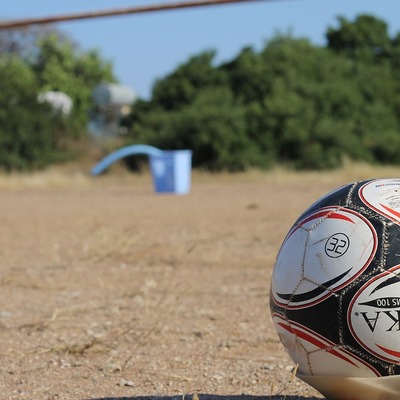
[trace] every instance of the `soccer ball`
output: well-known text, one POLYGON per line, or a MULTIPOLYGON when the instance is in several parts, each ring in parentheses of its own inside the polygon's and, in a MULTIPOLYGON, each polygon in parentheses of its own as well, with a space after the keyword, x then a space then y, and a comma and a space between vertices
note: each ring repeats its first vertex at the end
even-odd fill
POLYGON ((375 378, 396 377, 396 382, 393 397, 375 397, 381 399, 400 399, 399 377, 400 373, 400 179, 375 179, 347 184, 322 197, 301 214, 288 233, 277 255, 271 280, 270 305, 272 319, 280 340, 298 367, 298 376, 334 398, 365 400, 375 398, 366 391, 362 398, 342 387, 327 390, 318 388, 318 377, 353 378, 357 379, 366 378, 365 382, 374 382, 375 378))

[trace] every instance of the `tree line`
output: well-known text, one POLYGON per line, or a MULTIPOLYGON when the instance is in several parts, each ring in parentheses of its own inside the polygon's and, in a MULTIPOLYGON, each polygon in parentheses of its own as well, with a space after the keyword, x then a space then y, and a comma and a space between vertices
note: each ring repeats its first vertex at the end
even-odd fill
POLYGON ((193 150, 193 165, 213 170, 225 169, 235 171, 253 167, 268 168, 278 163, 301 169, 325 169, 339 167, 345 157, 372 163, 400 164, 400 34, 390 37, 386 22, 369 15, 360 15, 352 22, 340 16, 337 27, 329 27, 326 34, 326 46, 316 46, 306 39, 278 34, 267 42, 259 52, 250 47, 245 48, 232 60, 218 65, 214 65, 215 52, 209 51, 193 56, 169 75, 155 83, 150 101, 138 103, 130 121, 130 143, 146 142, 164 149, 188 148, 193 150))
MULTIPOLYGON (((191 57, 166 76, 154 83, 150 100, 139 99, 123 123, 128 132, 124 139, 125 144, 145 143, 164 149, 192 149, 194 166, 210 170, 242 171, 251 168, 267 169, 279 163, 298 169, 326 169, 338 167, 345 158, 381 164, 400 164, 400 32, 390 36, 387 24, 374 16, 361 15, 351 21, 339 16, 336 26, 327 28, 326 45, 316 46, 306 39, 280 33, 267 40, 261 50, 245 47, 233 59, 217 64, 215 50, 205 51, 191 57)), ((70 151, 72 141, 84 138, 93 87, 104 81, 115 82, 111 64, 102 60, 97 52, 82 53, 60 34, 42 32, 12 39, 0 34, 0 123, 0 167, 7 169, 33 168, 62 160, 70 151), (59 115, 36 101, 37 92, 56 87, 71 96, 74 102, 74 110, 68 118, 59 115)))
POLYGON ((111 63, 103 60, 97 51, 84 52, 66 36, 54 28, 37 29, 37 28, 16 30, 0 31, 0 169, 8 171, 15 170, 30 170, 44 167, 50 164, 57 163, 76 157, 79 153, 77 143, 86 137, 86 129, 89 111, 92 107, 92 89, 102 81, 115 82, 111 63), (59 91, 65 93, 72 99, 73 107, 69 116, 56 111, 48 102, 38 102, 38 95, 50 91, 59 91))

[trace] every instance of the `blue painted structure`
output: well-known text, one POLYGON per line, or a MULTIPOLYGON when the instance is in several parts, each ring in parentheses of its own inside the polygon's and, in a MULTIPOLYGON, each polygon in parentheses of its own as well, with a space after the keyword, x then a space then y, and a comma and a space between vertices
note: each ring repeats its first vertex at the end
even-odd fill
POLYGON ((113 163, 127 156, 136 155, 148 155, 150 159, 150 165, 155 191, 159 193, 166 193, 185 194, 189 192, 191 183, 191 169, 192 151, 188 150, 163 151, 155 147, 147 145, 134 145, 121 148, 106 156, 92 168, 91 172, 94 177, 100 174, 113 163))
POLYGON ((159 193, 166 193, 185 194, 189 192, 191 180, 191 171, 192 151, 188 150, 176 150, 172 151, 163 151, 162 154, 150 156, 150 165, 155 191, 159 193))
POLYGON ((133 145, 124 147, 117 150, 103 158, 103 159, 92 168, 91 173, 94 177, 100 174, 112 164, 121 159, 128 156, 133 155, 160 155, 163 153, 162 150, 152 146, 139 144, 140 145, 133 145))

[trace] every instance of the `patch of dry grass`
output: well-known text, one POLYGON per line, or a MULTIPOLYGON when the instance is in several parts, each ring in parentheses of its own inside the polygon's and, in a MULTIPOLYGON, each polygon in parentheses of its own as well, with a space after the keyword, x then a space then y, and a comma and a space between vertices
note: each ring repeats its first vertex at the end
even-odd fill
POLYGON ((88 184, 90 180, 89 174, 83 170, 78 168, 74 169, 58 167, 52 167, 45 170, 26 173, 13 172, 9 173, 2 172, 0 175, 0 189, 44 188, 49 187, 77 186, 84 186, 88 184))
MULTIPOLYGON (((151 178, 149 170, 145 169, 140 173, 132 173, 121 163, 117 163, 109 168, 102 176, 96 177, 91 176, 90 170, 93 165, 89 165, 89 161, 84 161, 54 166, 40 171, 23 173, 15 172, 8 173, 0 172, 0 190, 12 189, 35 188, 74 187, 89 187, 109 180, 128 183, 137 182, 148 182, 151 186, 151 178)), ((299 180, 306 181, 338 182, 340 184, 353 181, 373 178, 394 177, 400 176, 400 166, 376 166, 366 163, 345 161, 342 167, 331 171, 296 171, 280 166, 274 168, 268 171, 252 170, 241 173, 233 173, 226 172, 210 173, 206 171, 192 170, 192 178, 194 182, 209 180, 211 174, 217 183, 228 182, 232 180, 245 182, 264 178, 275 182, 288 183, 299 180)))
MULTIPOLYGON (((300 180, 303 182, 308 182, 317 181, 327 183, 333 183, 344 184, 348 182, 377 178, 393 178, 400 177, 400 166, 378 166, 359 162, 345 161, 342 167, 331 171, 295 171, 282 167, 277 167, 268 172, 264 173, 266 177, 276 182, 296 182, 300 180)), ((259 178, 261 173, 260 171, 252 171, 246 176, 250 178, 253 176, 259 178)))
POLYGON ((11 189, 38 188, 56 188, 71 187, 73 188, 86 187, 110 180, 115 181, 131 181, 132 179, 141 180, 149 180, 148 171, 144 171, 136 174, 132 173, 121 163, 117 163, 110 167, 104 174, 99 177, 93 177, 91 174, 91 169, 96 163, 89 160, 80 161, 51 166, 42 170, 31 172, 0 172, 0 190, 11 189))

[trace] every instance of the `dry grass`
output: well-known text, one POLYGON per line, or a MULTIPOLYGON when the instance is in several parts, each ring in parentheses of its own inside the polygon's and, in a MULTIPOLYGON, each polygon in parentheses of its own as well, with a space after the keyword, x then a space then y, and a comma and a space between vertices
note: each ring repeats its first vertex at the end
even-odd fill
POLYGON ((62 167, 51 167, 45 170, 29 173, 19 173, 15 172, 9 173, 0 173, 0 189, 42 188, 62 187, 69 186, 79 187, 86 186, 90 183, 91 178, 87 172, 80 168, 62 167))
MULTIPOLYGON (((148 169, 144 169, 141 173, 131 173, 121 163, 117 163, 112 166, 101 177, 92 177, 90 173, 91 165, 86 161, 50 167, 44 170, 28 173, 19 173, 15 172, 9 173, 0 172, 0 190, 30 188, 55 188, 76 187, 80 188, 101 185, 105 183, 113 182, 117 184, 122 183, 138 183, 147 184, 151 187, 151 177, 148 169)), ((242 181, 246 182, 262 178, 283 183, 301 180, 308 181, 336 182, 340 184, 363 179, 400 176, 400 167, 392 166, 376 166, 364 163, 345 161, 341 168, 331 171, 295 171, 282 167, 277 167, 267 171, 251 170, 244 173, 237 173, 233 174, 224 172, 210 174, 204 171, 194 170, 192 176, 193 182, 200 182, 209 181, 210 175, 218 182, 242 181)))

